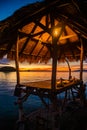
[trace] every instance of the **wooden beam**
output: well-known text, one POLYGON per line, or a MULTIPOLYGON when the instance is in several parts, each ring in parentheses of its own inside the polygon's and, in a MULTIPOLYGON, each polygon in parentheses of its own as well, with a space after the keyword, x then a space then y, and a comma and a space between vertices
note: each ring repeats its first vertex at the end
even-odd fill
MULTIPOLYGON (((29 34, 28 33, 28 37, 25 42, 19 54, 19 55, 23 52, 26 47, 28 42, 29 42, 30 38, 29 34)), ((32 34, 35 30, 37 26, 35 25, 32 30, 31 32, 32 34)))
POLYGON ((30 38, 35 37, 44 33, 45 33, 45 31, 41 31, 37 33, 33 34, 35 33, 30 33, 28 34, 24 32, 23 33, 20 29, 19 32, 21 36, 22 34, 22 37, 29 37, 30 38))
POLYGON ((19 55, 18 51, 18 47, 19 37, 18 35, 17 40, 15 47, 16 47, 15 52, 15 61, 16 71, 17 81, 17 85, 21 84, 20 83, 20 79, 19 66, 19 57, 18 53, 19 55))
POLYGON ((49 52, 47 49, 47 52, 44 54, 43 59, 46 59, 48 58, 49 59, 47 56, 49 52), (45 58, 45 57, 46 57, 46 58, 45 58))
POLYGON ((57 63, 57 58, 58 60, 57 55, 58 46, 57 43, 57 39, 54 39, 53 37, 53 45, 52 58, 52 72, 51 83, 51 87, 52 91, 55 91, 56 87, 56 77, 57 63))
MULTIPOLYGON (((51 45, 52 49, 51 48, 52 52, 52 70, 51 83, 51 88, 53 92, 55 92, 56 86, 56 77, 57 63, 57 53, 58 47, 57 42, 57 38, 55 37, 51 34, 52 36, 52 47, 51 45)), ((51 29, 55 26, 55 23, 53 15, 53 11, 51 9, 50 15, 51 29)), ((53 9, 53 8, 52 7, 52 9, 53 9)))
POLYGON ((60 40, 64 40, 67 39, 78 36, 75 34, 72 35, 69 35, 60 37, 59 41, 60 40))
POLYGON ((83 80, 83 60, 84 50, 82 37, 80 37, 81 47, 80 62, 80 80, 83 80))
POLYGON ((36 40, 35 43, 35 45, 30 52, 29 55, 31 55, 36 47, 39 43, 40 42, 42 41, 40 39, 42 35, 40 34, 39 38, 38 39, 34 38, 31 40, 36 40))
POLYGON ((67 63, 69 70, 69 81, 71 78, 71 70, 69 62, 67 58, 67 56, 65 59, 67 63))
POLYGON ((37 41, 32 49, 29 54, 29 55, 33 55, 32 54, 38 43, 38 41, 37 41))
POLYGON ((58 14, 58 17, 61 19, 71 28, 78 34, 80 33, 83 37, 87 39, 87 32, 86 34, 87 30, 84 26, 83 28, 83 25, 79 24, 78 20, 76 23, 76 20, 72 19, 71 19, 65 15, 63 14, 58 14), (84 30, 85 30, 85 31, 84 32, 84 30))
POLYGON ((39 56, 42 51, 44 47, 44 44, 39 51, 37 55, 37 58, 39 56))
POLYGON ((37 20, 34 21, 36 24, 37 25, 40 27, 46 32, 50 34, 51 32, 51 30, 47 27, 45 26, 37 20))
MULTIPOLYGON (((62 27, 61 28, 61 29, 58 36, 56 37, 52 35, 52 73, 51 82, 52 80, 51 84, 51 88, 53 92, 55 91, 56 87, 56 73, 57 67, 58 53, 58 46, 57 42, 58 42, 61 35, 64 30, 65 26, 64 23, 60 23, 59 26, 57 24, 57 27, 62 27)), ((51 22, 51 25, 53 28, 55 23, 52 23, 55 21, 51 20, 52 24, 51 22)), ((52 15, 51 18, 52 19, 53 19, 52 15)))

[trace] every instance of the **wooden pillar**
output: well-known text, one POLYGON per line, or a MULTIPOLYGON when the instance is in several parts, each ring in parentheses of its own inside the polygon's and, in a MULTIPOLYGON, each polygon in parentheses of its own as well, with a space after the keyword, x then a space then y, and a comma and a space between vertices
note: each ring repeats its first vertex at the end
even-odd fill
POLYGON ((57 62, 57 49, 58 51, 57 47, 58 49, 57 40, 56 38, 53 38, 52 43, 53 41, 52 52, 52 73, 51 86, 52 91, 55 91, 56 85, 56 76, 57 62))
POLYGON ((84 51, 82 38, 80 36, 81 48, 80 61, 80 80, 83 80, 83 57, 84 51))
MULTIPOLYGON (((84 81, 83 80, 83 61, 84 51, 83 40, 80 36, 81 45, 81 49, 80 62, 80 80, 84 81)), ((85 86, 82 81, 82 84, 80 85, 79 96, 80 94, 80 99, 82 104, 85 105, 85 100, 86 102, 85 95, 85 86)))
POLYGON ((18 36, 16 44, 15 55, 15 61, 16 71, 17 81, 17 85, 21 84, 20 83, 20 79, 19 68, 19 57, 18 52, 19 54, 18 49, 19 36, 18 36))
POLYGON ((51 86, 52 91, 55 91, 56 87, 56 73, 57 67, 58 53, 58 47, 57 43, 59 40, 60 36, 61 36, 63 31, 65 27, 65 24, 64 23, 60 23, 57 28, 57 31, 55 28, 52 34, 52 73, 51 86))
POLYGON ((15 62, 16 70, 17 84, 15 90, 15 95, 19 97, 18 100, 19 114, 19 122, 23 122, 19 124, 21 125, 18 126, 18 129, 24 130, 24 123, 23 125, 24 118, 23 105, 22 99, 20 98, 21 94, 20 85, 20 79, 19 66, 19 50, 18 52, 19 48, 19 44, 18 46, 19 41, 19 37, 18 35, 16 44, 15 48, 16 46, 15 53, 15 62))
POLYGON ((66 61, 68 65, 69 71, 69 81, 71 77, 71 70, 69 62, 67 58, 65 58, 66 61))

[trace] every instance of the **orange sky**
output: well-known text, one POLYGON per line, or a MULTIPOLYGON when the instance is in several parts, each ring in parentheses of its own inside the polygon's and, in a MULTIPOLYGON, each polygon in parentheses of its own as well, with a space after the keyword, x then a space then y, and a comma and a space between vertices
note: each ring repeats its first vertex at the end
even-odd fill
MULTIPOLYGON (((52 67, 51 64, 29 64, 31 65, 27 64, 20 64, 20 68, 24 69, 23 68, 25 69, 36 70, 36 69, 41 70, 51 70, 52 67)), ((59 65, 58 63, 57 70, 62 71, 68 71, 69 70, 68 67, 67 63, 60 63, 59 65)), ((70 63, 70 66, 72 71, 80 69, 80 63, 78 62, 79 63, 76 62, 74 63, 70 63)), ((85 68, 83 69, 87 69, 87 65, 85 62, 83 67, 85 68)))
MULTIPOLYGON (((26 69, 33 70, 31 69, 36 70, 34 69, 43 70, 51 70, 51 66, 52 68, 51 63, 50 61, 48 64, 31 64, 24 62, 25 63, 20 63, 19 67, 22 69, 24 69, 28 70, 26 69)), ((61 71, 67 71, 68 70, 68 66, 66 62, 64 63, 58 63, 57 69, 61 71)), ((80 68, 80 62, 71 62, 69 63, 72 71, 75 70, 76 70, 80 68)), ((15 63, 12 61, 8 64, 11 66, 15 67, 15 63)), ((84 69, 87 69, 87 64, 85 61, 84 64, 84 69)), ((8 66, 4 64, 3 66, 8 66)))

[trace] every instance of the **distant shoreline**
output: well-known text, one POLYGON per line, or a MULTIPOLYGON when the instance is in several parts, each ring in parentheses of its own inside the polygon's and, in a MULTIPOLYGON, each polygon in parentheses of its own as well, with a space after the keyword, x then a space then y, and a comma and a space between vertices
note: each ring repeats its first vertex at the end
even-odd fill
MULTIPOLYGON (((30 69, 26 68, 28 69, 24 68, 20 68, 19 71, 20 72, 51 72, 53 70, 49 69, 36 69, 38 68, 34 69, 30 69)), ((16 68, 9 66, 5 66, 0 68, 0 72, 16 72, 16 68)), ((66 70, 57 70, 57 72, 69 72, 68 69, 66 70)), ((72 70, 72 72, 80 72, 80 69, 77 68, 77 69, 72 70)), ((83 69, 83 72, 87 72, 87 69, 83 69)))
MULTIPOLYGON (((51 72, 51 70, 19 70, 19 72, 51 72)), ((16 72, 16 70, 1 70, 0 68, 0 72, 16 72)), ((65 70, 60 71, 62 70, 57 70, 57 72, 68 72, 70 71, 66 70, 64 71, 65 70)), ((72 72, 80 72, 80 70, 72 70, 72 72)), ((83 70, 83 72, 87 72, 87 70, 83 70)))

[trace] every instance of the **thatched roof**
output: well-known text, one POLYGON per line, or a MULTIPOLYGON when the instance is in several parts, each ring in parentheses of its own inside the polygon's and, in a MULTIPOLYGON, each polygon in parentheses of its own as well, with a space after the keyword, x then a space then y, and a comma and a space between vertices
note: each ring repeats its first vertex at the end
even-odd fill
POLYGON ((70 61, 77 60, 79 60, 80 56, 81 46, 81 40, 82 38, 84 49, 84 58, 86 57, 87 51, 87 16, 86 12, 87 6, 87 2, 83 0, 84 1, 68 0, 49 0, 45 0, 45 1, 32 4, 26 6, 21 8, 15 12, 12 16, 0 22, 0 56, 2 59, 3 55, 7 54, 9 59, 14 59, 15 49, 15 43, 17 42, 17 38, 19 35, 19 42, 18 40, 19 48, 19 57, 20 61, 24 61, 26 58, 29 63, 41 61, 39 62, 47 62, 51 57, 52 59, 52 46, 53 48, 52 39, 52 31, 54 27, 62 27, 62 32, 60 33, 61 37, 60 35, 57 45, 58 49, 58 59, 59 61, 63 61, 66 56, 70 61))

